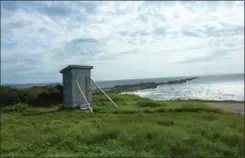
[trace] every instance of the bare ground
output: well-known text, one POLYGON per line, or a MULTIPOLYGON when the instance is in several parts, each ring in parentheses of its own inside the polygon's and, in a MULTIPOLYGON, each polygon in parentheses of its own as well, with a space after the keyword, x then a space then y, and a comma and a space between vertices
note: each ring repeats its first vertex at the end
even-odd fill
POLYGON ((222 109, 230 111, 235 113, 239 113, 244 115, 244 103, 208 103, 208 105, 216 108, 222 108, 222 109))

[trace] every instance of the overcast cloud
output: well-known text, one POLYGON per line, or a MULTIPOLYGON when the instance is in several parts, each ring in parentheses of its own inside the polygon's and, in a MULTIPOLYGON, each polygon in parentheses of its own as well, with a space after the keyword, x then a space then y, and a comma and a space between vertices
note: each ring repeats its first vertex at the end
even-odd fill
POLYGON ((62 78, 59 70, 70 64, 89 65, 95 66, 92 72, 92 77, 96 80, 104 80, 125 79, 159 77, 165 77, 222 73, 240 73, 244 72, 244 1, 230 1, 220 2, 204 1, 192 2, 136 1, 132 2, 128 1, 120 2, 115 1, 111 2, 107 1, 101 2, 67 2, 63 1, 57 2, 41 2, 29 1, 9 2, 1 2, 1 83, 17 83, 60 82, 62 78))

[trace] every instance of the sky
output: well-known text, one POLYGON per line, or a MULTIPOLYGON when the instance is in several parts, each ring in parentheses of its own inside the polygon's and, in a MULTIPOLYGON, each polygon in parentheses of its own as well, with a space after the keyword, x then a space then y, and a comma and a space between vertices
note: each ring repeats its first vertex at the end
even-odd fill
POLYGON ((59 71, 69 65, 93 65, 92 78, 97 81, 104 80, 111 80, 144 78, 190 76, 210 74, 235 73, 244 73, 244 1, 170 1, 120 1, 89 1, 64 1, 52 2, 46 1, 42 2, 34 1, 6 1, 1 3, 1 84, 24 83, 31 83, 62 82, 62 75, 59 71))

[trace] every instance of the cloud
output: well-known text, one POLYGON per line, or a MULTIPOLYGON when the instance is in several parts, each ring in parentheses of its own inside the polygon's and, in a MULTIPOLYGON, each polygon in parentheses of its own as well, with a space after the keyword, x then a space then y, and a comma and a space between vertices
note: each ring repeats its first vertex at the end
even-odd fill
POLYGON ((114 1, 88 2, 84 1, 78 2, 54 1, 50 2, 46 1, 41 2, 37 1, 6 1, 1 3, 1 83, 8 83, 60 82, 62 78, 59 70, 70 64, 89 65, 93 65, 92 76, 95 80, 105 80, 139 78, 156 77, 165 77, 191 75, 197 75, 215 73, 230 73, 243 72, 244 54, 244 1, 203 1, 175 2, 129 1, 120 2, 114 1))
POLYGON ((198 57, 190 59, 184 60, 186 61, 178 62, 179 63, 197 63, 211 61, 215 61, 220 59, 218 58, 225 58, 233 51, 238 51, 244 49, 244 47, 236 49, 235 50, 233 49, 226 49, 216 50, 213 52, 209 52, 211 53, 203 57, 198 57))

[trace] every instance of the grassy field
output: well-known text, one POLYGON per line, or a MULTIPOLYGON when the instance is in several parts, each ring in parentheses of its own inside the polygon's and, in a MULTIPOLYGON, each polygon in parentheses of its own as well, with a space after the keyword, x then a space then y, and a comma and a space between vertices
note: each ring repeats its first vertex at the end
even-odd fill
POLYGON ((1 157, 11 156, 14 157, 26 156, 47 156, 51 157, 68 156, 169 156, 244 156, 244 116, 231 113, 209 107, 204 102, 198 101, 164 101, 158 102, 132 95, 109 94, 113 100, 119 105, 119 109, 114 108, 103 95, 97 95, 93 96, 93 103, 94 113, 77 109, 69 110, 61 109, 59 105, 48 107, 32 107, 22 104, 1 108, 1 157))

